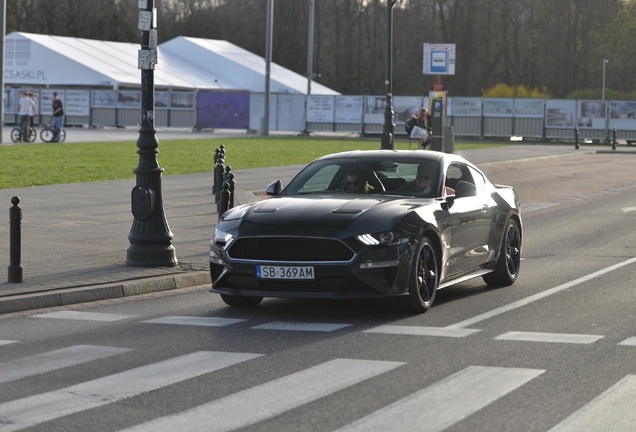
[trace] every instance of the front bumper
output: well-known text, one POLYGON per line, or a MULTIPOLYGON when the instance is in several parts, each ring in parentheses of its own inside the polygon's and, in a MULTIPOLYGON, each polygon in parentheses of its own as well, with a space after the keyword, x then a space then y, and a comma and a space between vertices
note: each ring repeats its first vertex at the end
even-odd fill
POLYGON ((210 270, 212 282, 211 292, 231 295, 294 298, 378 298, 402 295, 407 292, 410 272, 410 266, 413 246, 411 242, 389 247, 364 247, 360 245, 349 245, 355 253, 353 258, 348 262, 311 262, 242 260, 228 258, 225 247, 212 242, 210 250, 210 270), (311 280, 295 280, 261 279, 256 277, 256 265, 293 266, 310 266, 314 268, 315 278, 311 280), (381 266, 368 268, 370 263, 381 266))

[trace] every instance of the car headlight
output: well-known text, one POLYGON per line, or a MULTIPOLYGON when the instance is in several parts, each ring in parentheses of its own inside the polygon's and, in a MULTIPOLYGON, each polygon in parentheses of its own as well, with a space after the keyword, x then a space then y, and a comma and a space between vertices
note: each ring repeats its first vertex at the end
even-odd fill
POLYGON ((409 240, 407 237, 399 233, 389 231, 387 232, 378 233, 370 234, 365 234, 357 236, 356 239, 366 245, 371 246, 378 245, 389 246, 393 246, 405 243, 409 240))
POLYGON ((214 243, 221 245, 224 245, 228 243, 233 237, 232 235, 224 231, 220 230, 217 228, 215 228, 214 237, 214 243))

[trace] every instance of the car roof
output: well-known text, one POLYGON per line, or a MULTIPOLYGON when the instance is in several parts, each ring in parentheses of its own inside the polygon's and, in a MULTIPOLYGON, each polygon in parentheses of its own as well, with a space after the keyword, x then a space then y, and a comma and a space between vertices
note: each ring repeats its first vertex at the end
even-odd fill
POLYGON ((470 164, 470 162, 457 155, 434 151, 410 150, 356 150, 331 154, 323 156, 316 160, 347 158, 383 158, 397 160, 411 160, 415 158, 423 160, 436 161, 444 165, 454 160, 459 160, 470 164))

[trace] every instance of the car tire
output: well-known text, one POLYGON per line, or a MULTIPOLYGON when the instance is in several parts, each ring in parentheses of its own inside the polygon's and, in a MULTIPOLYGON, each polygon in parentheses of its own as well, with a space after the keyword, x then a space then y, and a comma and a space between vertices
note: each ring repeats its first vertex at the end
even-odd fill
POLYGON ((494 271, 483 276, 483 279, 486 284, 494 286, 510 286, 515 282, 519 274, 521 257, 520 253, 522 241, 521 234, 517 222, 511 219, 506 226, 502 242, 501 251, 494 271))
POLYGON ((224 294, 220 294, 223 301, 228 305, 234 307, 255 307, 260 304, 264 297, 239 296, 224 294))
POLYGON ((423 237, 420 241, 413 259, 411 271, 412 273, 409 284, 408 295, 395 298, 395 305, 398 310, 411 313, 424 313, 431 307, 435 298, 439 281, 439 269, 437 253, 433 244, 427 237, 423 237))

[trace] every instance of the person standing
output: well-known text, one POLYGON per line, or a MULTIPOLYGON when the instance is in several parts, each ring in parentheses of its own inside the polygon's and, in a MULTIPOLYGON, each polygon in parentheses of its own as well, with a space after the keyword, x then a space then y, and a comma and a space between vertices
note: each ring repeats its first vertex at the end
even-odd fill
POLYGON ((64 118, 63 103, 58 97, 58 92, 53 92, 52 110, 53 110, 51 118, 52 128, 54 132, 54 136, 51 142, 60 142, 61 132, 62 126, 63 128, 64 118))
POLYGON ((29 128, 31 112, 35 112, 35 104, 33 100, 28 97, 28 92, 22 92, 21 97, 18 104, 19 112, 19 120, 21 131, 21 142, 29 142, 29 128))

